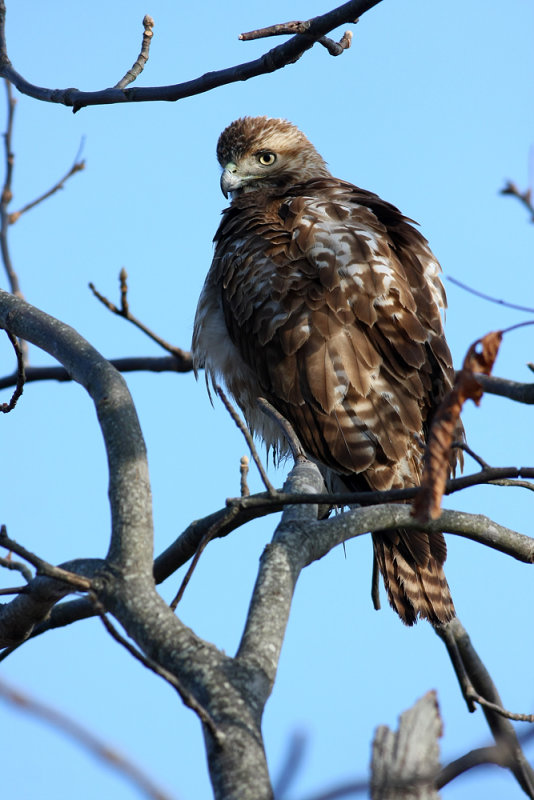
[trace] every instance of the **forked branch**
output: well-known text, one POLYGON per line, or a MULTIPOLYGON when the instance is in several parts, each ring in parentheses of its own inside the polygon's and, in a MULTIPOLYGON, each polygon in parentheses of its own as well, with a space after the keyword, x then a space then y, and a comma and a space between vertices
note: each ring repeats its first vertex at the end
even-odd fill
MULTIPOLYGON (((85 92, 74 88, 50 89, 31 84, 13 67, 8 56, 5 29, 6 6, 4 0, 0 0, 0 75, 6 78, 22 93, 42 101, 57 103, 72 107, 74 111, 86 106, 130 102, 162 101, 175 101, 211 90, 238 81, 242 81, 273 72, 295 62, 318 41, 340 25, 351 24, 381 0, 352 0, 322 15, 309 20, 305 36, 297 34, 288 41, 267 52, 258 59, 220 70, 207 73, 199 78, 173 85, 154 87, 110 88, 92 92, 85 92)), ((334 55, 340 54, 350 43, 346 36, 338 43, 323 42, 334 55)))

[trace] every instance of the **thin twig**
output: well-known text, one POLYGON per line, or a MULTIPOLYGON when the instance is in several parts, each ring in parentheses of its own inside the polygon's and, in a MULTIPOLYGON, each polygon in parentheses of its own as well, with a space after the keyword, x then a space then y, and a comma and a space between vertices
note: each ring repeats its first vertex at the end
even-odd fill
POLYGON ((9 587, 0 589, 0 595, 4 595, 21 594, 29 592, 27 586, 23 586, 21 587, 9 587))
POLYGON ((306 459, 306 455, 302 446, 295 432, 293 427, 285 417, 281 414, 263 397, 258 397, 257 403, 263 413, 272 419, 280 428, 291 450, 293 458, 295 462, 299 460, 306 459))
POLYGON ((534 491, 534 483, 526 481, 513 479, 497 479, 488 482, 492 485, 507 487, 513 487, 524 488, 531 491, 534 491))
POLYGON ((254 444, 252 436, 244 423, 229 401, 224 392, 220 386, 216 386, 216 391, 228 412, 239 429, 242 433, 249 447, 251 454, 260 474, 262 480, 267 490, 271 496, 276 496, 277 492, 271 483, 262 464, 254 444))
POLYGON ((183 686, 176 676, 140 651, 129 642, 114 626, 108 616, 104 607, 92 591, 89 595, 96 611, 108 633, 119 643, 135 658, 147 668, 164 679, 175 688, 185 705, 193 710, 210 730, 220 746, 223 740, 223 735, 216 726, 211 716, 183 686))
POLYGON ((82 138, 72 166, 65 175, 61 178, 47 191, 17 211, 13 212, 8 215, 8 221, 10 225, 14 224, 21 216, 52 196, 59 191, 63 189, 66 182, 69 178, 81 171, 85 169, 85 160, 79 160, 84 146, 84 139, 82 138))
POLYGON ((531 217, 531 222, 534 222, 534 206, 532 202, 532 191, 530 188, 522 192, 519 189, 515 183, 508 180, 504 187, 500 191, 500 195, 508 195, 515 196, 529 212, 531 217))
POLYGON ((149 51, 153 35, 154 19, 150 16, 146 14, 143 20, 143 34, 141 50, 135 62, 120 81, 115 84, 114 88, 122 89, 135 80, 143 70, 146 63, 149 57, 149 51))
MULTIPOLYGON (((238 38, 243 41, 246 41, 282 35, 297 35, 306 36, 311 26, 312 20, 306 21, 293 21, 273 25, 240 34, 238 38)), ((350 47, 353 35, 351 31, 346 31, 338 43, 328 37, 324 36, 314 39, 319 43, 325 47, 331 55, 337 56, 350 47)), ((356 19, 352 22, 357 23, 359 19, 356 19)))
POLYGON ((239 40, 246 41, 273 36, 284 35, 293 35, 306 33, 309 29, 312 20, 306 21, 290 21, 286 23, 275 24, 251 31, 242 33, 238 36, 239 40))
POLYGON ((6 166, 4 183, 0 199, 0 246, 4 267, 9 283, 10 291, 18 297, 23 297, 17 274, 14 269, 9 252, 8 241, 9 216, 8 207, 13 197, 12 188, 12 181, 15 157, 12 148, 12 134, 16 101, 13 97, 10 82, 6 80, 5 84, 7 97, 7 124, 4 136, 4 143, 6 166))
POLYGON ((119 274, 121 301, 121 308, 119 308, 107 298, 98 292, 93 283, 89 283, 89 287, 95 297, 113 313, 129 321, 165 350, 174 356, 179 359, 183 359, 189 354, 185 351, 172 345, 160 337, 156 334, 130 313, 127 297, 128 286, 127 285, 127 272, 123 267, 119 274))
POLYGON ((480 298, 507 308, 532 313, 534 313, 534 308, 518 305, 495 297, 482 292, 467 285, 451 276, 447 276, 447 280, 462 289, 480 298))
POLYGON ((501 706, 486 699, 472 688, 469 691, 469 697, 475 702, 484 707, 493 711, 503 717, 515 721, 534 723, 534 714, 517 713, 506 710, 501 706))
POLYGON ((171 800, 170 796, 154 784, 137 766, 111 747, 103 742, 74 719, 51 707, 10 686, 2 680, 0 684, 0 695, 4 700, 18 708, 38 718, 66 734, 68 738, 77 742, 90 751, 101 760, 134 783, 136 787, 153 800, 171 800))
POLYGON ((459 449, 467 453, 484 469, 491 468, 489 464, 480 456, 476 453, 468 446, 466 442, 462 441, 456 441, 451 444, 451 449, 459 449))
POLYGON ((91 581, 88 579, 66 570, 48 563, 7 536, 6 525, 0 526, 0 546, 1 546, 15 553, 33 565, 36 569, 38 574, 44 575, 61 581, 70 585, 79 590, 86 591, 91 588, 91 581))
POLYGON ((20 396, 22 395, 25 381, 25 375, 24 354, 18 339, 9 331, 5 331, 14 349, 17 360, 17 381, 15 389, 9 402, 0 403, 0 412, 4 413, 8 413, 14 409, 20 396))
POLYGON ((170 608, 175 611, 184 594, 186 588, 198 563, 203 551, 212 539, 216 538, 220 530, 233 520, 239 514, 239 509, 235 506, 228 510, 224 516, 213 524, 203 536, 194 555, 190 565, 175 597, 170 604, 170 608))

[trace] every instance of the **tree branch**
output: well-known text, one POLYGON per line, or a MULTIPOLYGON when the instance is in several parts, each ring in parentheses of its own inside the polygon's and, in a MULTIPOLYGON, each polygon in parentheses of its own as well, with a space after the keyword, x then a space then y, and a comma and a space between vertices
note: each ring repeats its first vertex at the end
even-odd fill
POLYGON ((266 53, 258 59, 221 70, 207 73, 199 78, 175 85, 156 87, 111 88, 92 92, 84 92, 74 88, 57 90, 36 86, 28 81, 14 69, 8 57, 5 30, 6 9, 4 0, 0 0, 0 75, 6 78, 22 93, 42 101, 57 103, 72 107, 74 112, 85 106, 126 102, 175 101, 214 89, 234 82, 246 80, 276 71, 296 61, 322 37, 340 25, 352 23, 381 0, 352 0, 310 21, 306 36, 297 35, 266 53))
POLYGON ((141 50, 135 62, 120 81, 115 84, 114 88, 122 89, 134 81, 140 75, 144 68, 149 57, 149 51, 153 35, 154 19, 148 15, 143 18, 143 34, 141 50))
POLYGON ((441 771, 436 779, 436 786, 438 790, 454 780, 462 774, 478 766, 492 764, 506 768, 510 766, 508 753, 505 753, 501 747, 497 745, 483 747, 475 749, 465 754, 446 765, 441 771))
POLYGON ((26 712, 40 719, 65 734, 70 739, 75 741, 83 747, 91 752, 108 766, 114 769, 133 783, 135 787, 153 800, 171 800, 170 796, 162 790, 134 764, 82 726, 75 720, 53 708, 8 685, 5 681, 0 681, 0 695, 5 701, 26 712))
POLYGON ((88 591, 91 587, 91 581, 63 568, 56 567, 39 557, 8 537, 5 525, 2 525, 0 529, 0 545, 8 550, 17 554, 33 565, 36 569, 38 574, 46 576, 65 583, 75 589, 83 591, 88 591))
POLYGON ((66 182, 71 177, 85 168, 85 160, 79 160, 83 147, 83 138, 71 167, 65 175, 61 178, 48 190, 34 200, 28 203, 17 211, 9 213, 8 218, 8 224, 13 225, 25 213, 31 210, 59 191, 63 189, 66 182))
POLYGON ((528 211, 531 218, 531 222, 534 222, 534 206, 532 202, 532 193, 531 189, 528 189, 523 192, 521 192, 515 183, 509 180, 508 180, 505 185, 500 191, 500 195, 508 195, 516 197, 528 211))
POLYGON ((477 374, 477 379, 487 393, 505 397, 524 404, 534 404, 534 383, 522 383, 504 379, 493 376, 488 376, 477 374))
POLYGON ((497 690, 485 666, 475 650, 467 633, 457 617, 443 626, 434 626, 435 632, 444 641, 454 666, 464 696, 469 700, 465 679, 472 685, 476 693, 486 699, 490 705, 482 705, 482 710, 504 759, 528 797, 534 798, 534 771, 526 759, 512 724, 501 712, 503 705, 497 690), (496 711, 495 705, 501 710, 496 711))
POLYGON ((14 349, 17 361, 16 382, 15 389, 9 402, 0 403, 0 411, 3 413, 9 413, 14 409, 23 391, 25 380, 25 369, 23 348, 15 336, 11 332, 6 331, 8 337, 14 349))
POLYGON ((11 260, 8 244, 8 231, 10 222, 8 208, 13 196, 12 189, 12 181, 15 158, 12 148, 12 134, 16 101, 12 95, 11 85, 9 81, 5 81, 7 101, 7 126, 4 135, 4 144, 6 164, 5 177, 0 200, 0 251, 11 291, 18 297, 23 297, 18 277, 11 260))
POLYGON ((267 475, 257 451, 251 434, 237 412, 233 407, 220 386, 216 386, 216 392, 223 403, 227 411, 236 425, 243 435, 248 446, 263 483, 269 495, 273 498, 277 494, 267 475))
MULTIPOLYGON (((28 639, 33 634, 35 627, 48 617, 55 604, 73 591, 73 584, 78 576, 81 584, 85 585, 103 566, 101 559, 78 559, 67 563, 58 568, 46 565, 55 576, 39 575, 31 580, 25 588, 25 592, 18 595, 8 603, 0 605, 0 648, 13 648, 28 639)), ((41 562, 42 569, 45 562, 41 562)))
POLYGON ((210 730, 221 746, 225 738, 217 728, 211 717, 196 700, 191 693, 186 690, 176 676, 142 653, 138 650, 120 634, 106 614, 105 610, 95 594, 91 594, 89 598, 108 633, 136 659, 146 667, 164 679, 177 691, 185 705, 195 711, 201 720, 210 730))
POLYGON ((191 355, 180 348, 174 346, 167 342, 150 329, 130 312, 127 296, 128 290, 127 280, 128 276, 126 270, 122 268, 119 275, 121 300, 121 307, 119 308, 107 298, 99 293, 93 284, 89 282, 89 287, 95 297, 113 313, 126 319, 138 328, 161 347, 172 355, 179 361, 184 362, 189 359, 192 368, 192 362, 191 355))
MULTIPOLYGON (((109 359, 108 363, 119 372, 124 373, 142 371, 159 373, 164 372, 172 372, 185 373, 193 370, 191 354, 183 350, 183 356, 153 357, 130 357, 115 359, 109 359)), ((25 373, 25 383, 49 380, 53 380, 61 382, 67 382, 72 380, 71 376, 63 366, 52 366, 38 367, 26 366, 25 373)), ((17 373, 0 379, 0 389, 10 388, 17 385, 17 373)))
POLYGON ((110 476, 109 490, 112 519, 112 533, 109 556, 116 564, 125 563, 134 558, 138 569, 144 569, 150 576, 152 572, 152 524, 151 499, 145 446, 133 402, 123 378, 112 366, 73 329, 6 292, 0 290, 0 326, 31 342, 61 361, 73 379, 85 387, 95 404, 107 451, 110 476))

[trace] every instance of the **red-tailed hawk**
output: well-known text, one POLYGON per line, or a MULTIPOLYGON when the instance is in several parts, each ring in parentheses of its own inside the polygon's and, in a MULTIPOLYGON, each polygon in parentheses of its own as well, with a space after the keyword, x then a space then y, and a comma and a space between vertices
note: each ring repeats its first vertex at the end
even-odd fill
MULTIPOLYGON (((221 186, 224 196, 233 195, 215 237, 215 255, 198 304, 193 335, 194 367, 205 369, 209 380, 223 380, 243 412, 250 428, 280 455, 288 450, 281 431, 258 409, 257 397, 264 397, 291 423, 310 458, 320 465, 330 486, 352 490, 384 490, 417 486, 421 476, 423 446, 432 412, 452 383, 452 361, 443 333, 441 313, 446 301, 439 266, 425 239, 394 206, 351 184, 333 177, 324 161, 301 131, 285 120, 245 117, 230 124, 220 136, 216 152, 222 168, 221 186)), ((447 554, 443 535, 400 530, 373 534, 374 552, 392 606, 407 625, 420 616, 441 624, 454 617, 454 608, 442 567, 447 554)))

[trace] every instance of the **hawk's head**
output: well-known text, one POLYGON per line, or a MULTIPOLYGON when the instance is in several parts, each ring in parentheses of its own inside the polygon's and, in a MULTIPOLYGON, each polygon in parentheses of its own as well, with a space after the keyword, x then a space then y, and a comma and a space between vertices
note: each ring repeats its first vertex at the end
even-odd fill
POLYGON ((265 117, 244 117, 233 122, 224 130, 219 139, 217 147, 217 156, 223 170, 221 178, 221 188, 226 198, 230 194, 248 192, 260 189, 281 189, 310 179, 330 176, 324 161, 303 133, 293 125, 285 120, 265 117))

